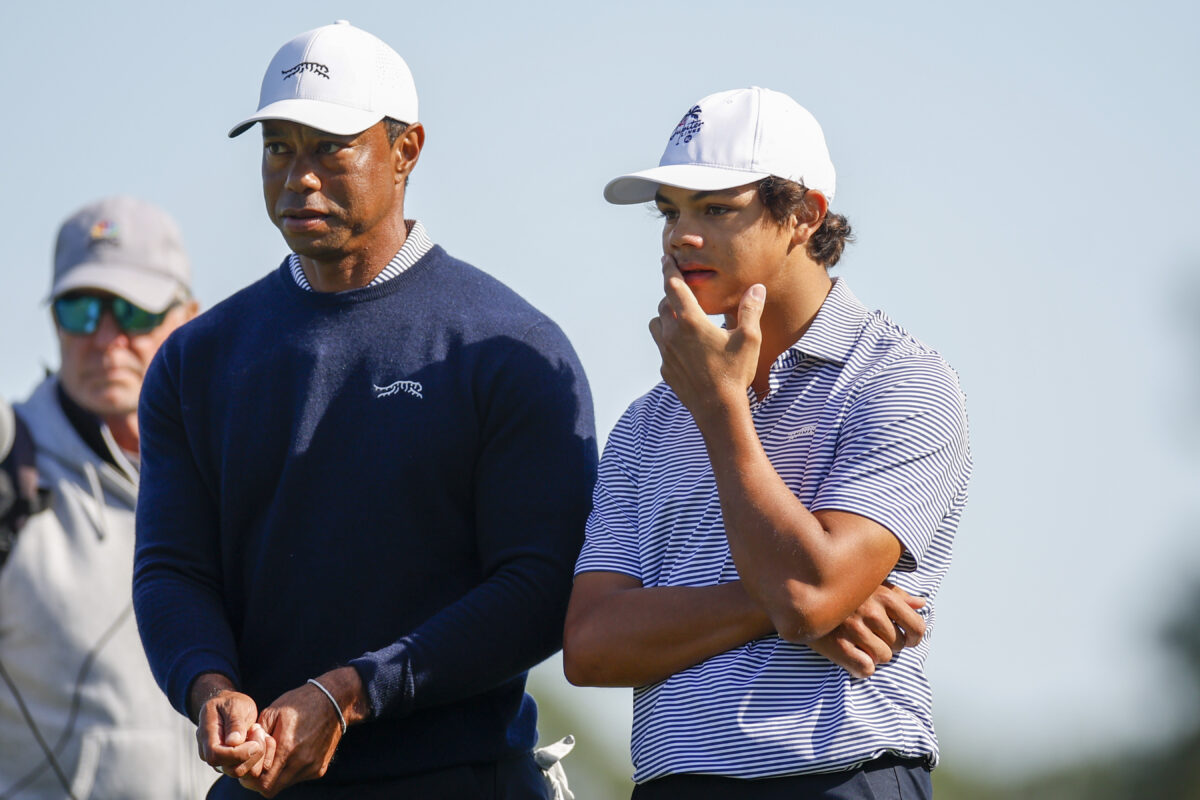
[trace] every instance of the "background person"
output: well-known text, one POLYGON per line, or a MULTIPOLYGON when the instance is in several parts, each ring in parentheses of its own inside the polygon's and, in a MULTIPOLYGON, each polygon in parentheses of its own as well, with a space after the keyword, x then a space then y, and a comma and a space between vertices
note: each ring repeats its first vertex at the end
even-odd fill
POLYGON ((835 187, 835 172, 817 120, 785 94, 754 87, 707 96, 689 109, 673 131, 658 167, 615 179, 604 190, 610 203, 655 202, 663 218, 664 296, 650 330, 661 352, 663 382, 633 403, 608 438, 568 615, 563 659, 572 682, 635 686, 632 753, 638 798, 925 797, 938 751, 923 664, 928 646, 894 610, 873 608, 876 597, 895 604, 891 583, 931 604, 947 569, 970 470, 965 411, 956 374, 932 351, 878 312, 870 313, 828 269, 839 259, 849 228, 845 218, 827 212, 835 187), (875 670, 844 671, 826 638, 849 625, 897 647, 875 670), (710 323, 709 314, 724 315, 724 329, 710 323))
POLYGON ((190 291, 190 268, 177 225, 160 208, 130 197, 108 197, 82 209, 63 222, 57 241, 50 303, 60 348, 61 366, 15 408, 14 427, 0 475, 0 494, 7 494, 0 530, 11 547, 0 571, 0 798, 185 798, 202 796, 214 777, 194 760, 193 725, 169 707, 156 688, 137 635, 130 599, 140 441, 136 410, 144 373, 163 339, 198 312, 190 291))
POLYGON ((526 670, 559 649, 572 565, 581 541, 596 465, 591 399, 582 368, 559 327, 499 282, 434 245, 419 222, 404 219, 405 188, 425 142, 412 76, 398 53, 366 32, 340 21, 299 35, 276 52, 263 79, 258 112, 230 131, 234 136, 261 122, 263 187, 269 216, 292 251, 278 267, 169 340, 151 368, 140 410, 145 449, 134 585, 138 622, 156 676, 174 706, 198 719, 202 759, 226 773, 209 796, 276 795, 319 798, 546 797, 547 785, 531 751, 536 741, 536 705, 524 691, 526 670))

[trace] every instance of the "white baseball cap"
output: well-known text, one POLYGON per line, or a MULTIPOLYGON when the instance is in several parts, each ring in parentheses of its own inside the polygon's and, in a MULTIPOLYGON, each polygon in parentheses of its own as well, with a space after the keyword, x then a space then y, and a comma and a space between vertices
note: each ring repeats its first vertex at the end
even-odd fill
POLYGON ((617 177, 605 185, 604 198, 613 204, 632 204, 653 201, 658 186, 665 185, 697 191, 715 191, 737 187, 773 176, 800 183, 823 194, 829 202, 833 200, 837 177, 820 127, 813 115, 785 94, 757 86, 716 93, 701 99, 688 110, 673 131, 657 167, 617 177))
POLYGON ((190 294, 191 270, 178 225, 165 211, 147 202, 129 196, 114 196, 99 200, 77 211, 61 224, 56 242, 50 301, 77 289, 101 289, 120 296, 155 314, 165 310, 177 299, 190 294))
POLYGON ((298 35, 280 48, 270 63, 262 81, 258 111, 232 128, 228 137, 236 137, 261 120, 288 120, 337 135, 356 135, 387 117, 406 123, 418 121, 418 99, 412 75, 405 61, 389 46, 373 35, 341 19, 334 23, 298 35))

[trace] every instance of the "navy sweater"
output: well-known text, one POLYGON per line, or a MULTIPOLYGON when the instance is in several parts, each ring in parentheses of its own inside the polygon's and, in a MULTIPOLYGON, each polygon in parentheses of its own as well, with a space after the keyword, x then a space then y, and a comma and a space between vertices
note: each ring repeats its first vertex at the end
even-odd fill
POLYGON ((374 718, 346 735, 325 780, 333 784, 399 776, 459 763, 498 759, 535 745, 536 707, 524 692, 525 670, 559 649, 565 606, 595 478, 596 450, 590 393, 576 355, 558 327, 501 283, 436 247, 402 275, 381 285, 335 294, 298 289, 284 265, 181 328, 162 346, 145 379, 139 416, 142 456, 134 584, 136 619, 154 674, 176 708, 184 712, 189 685, 201 672, 224 672, 263 709, 281 694, 338 665, 353 664, 365 683, 374 718))

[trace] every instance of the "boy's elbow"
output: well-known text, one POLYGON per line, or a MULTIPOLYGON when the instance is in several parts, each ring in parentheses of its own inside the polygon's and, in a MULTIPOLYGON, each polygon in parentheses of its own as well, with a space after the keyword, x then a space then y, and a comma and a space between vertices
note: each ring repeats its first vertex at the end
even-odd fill
POLYGON ((564 629, 563 651, 563 668, 566 679, 573 685, 583 687, 622 687, 634 685, 621 674, 622 666, 613 649, 614 643, 602 635, 593 625, 569 619, 564 629))
POLYGON ((585 645, 586 640, 582 637, 578 627, 568 624, 564 630, 563 643, 563 666, 565 678, 572 684, 581 687, 599 685, 602 661, 598 653, 592 652, 585 645))
POLYGON ((569 683, 575 686, 584 687, 592 686, 596 685, 592 673, 582 661, 572 657, 564 648, 563 663, 564 674, 569 683))
POLYGON ((839 616, 827 593, 810 584, 793 580, 785 583, 770 601, 767 612, 780 637, 786 641, 797 644, 806 644, 829 633, 841 623, 845 615, 839 616))

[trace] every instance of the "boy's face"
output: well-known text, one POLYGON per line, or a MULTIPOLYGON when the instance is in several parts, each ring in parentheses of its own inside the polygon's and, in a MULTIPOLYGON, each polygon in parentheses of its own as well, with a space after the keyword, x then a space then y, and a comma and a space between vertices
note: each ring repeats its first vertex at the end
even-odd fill
POLYGON ((696 191, 661 185, 656 195, 655 203, 664 220, 663 252, 674 259, 685 281, 706 314, 735 314, 742 295, 753 283, 765 284, 769 298, 773 290, 789 277, 788 255, 792 247, 792 225, 777 225, 760 200, 756 183, 720 191, 696 191))

